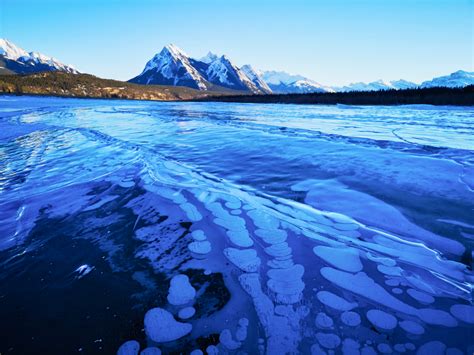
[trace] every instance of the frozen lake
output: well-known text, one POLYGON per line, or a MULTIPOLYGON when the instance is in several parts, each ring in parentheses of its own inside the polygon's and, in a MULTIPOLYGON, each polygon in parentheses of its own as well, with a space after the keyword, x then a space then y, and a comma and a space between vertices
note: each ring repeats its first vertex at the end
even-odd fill
MULTIPOLYGON (((3 96, 0 105, 0 354, 24 354, 115 353, 123 343, 120 354, 135 354, 149 347, 169 352, 237 353, 370 354, 380 353, 473 354, 474 309, 472 305, 474 225, 474 108, 421 106, 381 107, 268 105, 217 103, 168 103, 3 96)), ((148 349, 144 354, 158 354, 158 350, 148 349)))

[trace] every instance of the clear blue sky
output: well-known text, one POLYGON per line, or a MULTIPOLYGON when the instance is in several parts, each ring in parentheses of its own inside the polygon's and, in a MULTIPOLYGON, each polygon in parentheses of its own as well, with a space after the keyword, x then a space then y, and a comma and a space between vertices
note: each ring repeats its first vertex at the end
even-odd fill
POLYGON ((228 0, 162 0, 0 0, 0 36, 9 39, 28 51, 35 50, 54 57, 66 63, 75 65, 79 70, 107 78, 128 79, 140 73, 147 61, 166 44, 174 43, 193 56, 199 57, 211 50, 220 54, 225 53, 239 65, 250 63, 256 68, 282 70, 307 76, 324 84, 337 85, 358 81, 371 81, 381 78, 389 80, 402 78, 418 82, 461 69, 473 71, 474 49, 473 38, 474 26, 473 22, 474 0, 364 0, 343 1, 339 0, 238 1, 228 0))

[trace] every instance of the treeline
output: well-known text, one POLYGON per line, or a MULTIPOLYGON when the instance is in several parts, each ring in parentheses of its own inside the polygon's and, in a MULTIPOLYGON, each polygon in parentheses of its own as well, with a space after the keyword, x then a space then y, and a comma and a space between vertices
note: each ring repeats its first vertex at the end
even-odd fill
POLYGON ((448 88, 444 87, 426 88, 422 88, 399 90, 363 91, 328 93, 288 94, 254 95, 223 96, 202 98, 198 98, 192 101, 215 101, 224 102, 286 104, 335 104, 358 105, 394 105, 417 104, 470 106, 474 105, 474 85, 462 88, 448 88))
POLYGON ((185 87, 153 85, 140 85, 114 80, 100 78, 87 74, 74 74, 55 71, 50 71, 26 75, 0 75, 0 94, 33 95, 42 95, 68 97, 95 98, 111 98, 126 99, 149 100, 188 100, 218 93, 200 91, 185 87))

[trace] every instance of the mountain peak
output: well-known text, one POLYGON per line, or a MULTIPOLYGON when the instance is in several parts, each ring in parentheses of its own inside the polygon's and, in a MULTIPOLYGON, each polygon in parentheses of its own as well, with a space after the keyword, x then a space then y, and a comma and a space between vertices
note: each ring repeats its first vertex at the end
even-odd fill
POLYGON ((187 57, 186 53, 184 51, 174 44, 170 43, 171 44, 166 45, 161 52, 161 53, 165 53, 167 52, 176 57, 183 56, 187 57))
POLYGON ((210 51, 205 55, 205 56, 200 59, 200 61, 205 63, 208 64, 209 64, 214 61, 218 59, 219 57, 219 56, 210 51))

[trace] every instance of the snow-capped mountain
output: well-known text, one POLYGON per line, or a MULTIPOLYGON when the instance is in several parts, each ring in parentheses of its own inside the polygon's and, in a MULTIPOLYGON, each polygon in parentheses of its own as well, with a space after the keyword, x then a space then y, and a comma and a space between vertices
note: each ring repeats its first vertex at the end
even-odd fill
POLYGON ((470 72, 459 70, 449 75, 437 77, 433 78, 432 80, 423 82, 420 86, 423 88, 434 87, 464 87, 470 85, 474 85, 474 72, 470 72))
POLYGON ((389 90, 393 89, 397 90, 402 89, 416 88, 418 85, 415 83, 404 80, 400 79, 402 80, 390 81, 378 80, 373 82, 365 83, 362 82, 352 83, 346 86, 340 87, 334 87, 334 90, 338 92, 359 91, 370 91, 389 90))
POLYGON ((0 73, 11 74, 26 74, 44 71, 61 71, 75 74, 79 73, 73 66, 64 64, 53 58, 37 52, 28 52, 5 39, 0 39, 0 73))
POLYGON ((139 84, 153 84, 179 86, 185 86, 201 90, 205 90, 209 88, 209 84, 196 68, 192 65, 188 57, 181 49, 172 44, 166 46, 148 62, 141 74, 128 81, 139 84))
POLYGON ((210 52, 203 58, 199 60, 191 58, 175 45, 170 44, 164 47, 162 51, 154 56, 146 65, 141 74, 131 79, 130 82, 141 84, 151 84, 181 86, 185 86, 201 90, 207 90, 212 89, 214 85, 241 91, 249 91, 253 93, 264 93, 242 70, 232 63, 226 55, 218 56, 210 52))
POLYGON ((261 76, 268 85, 271 90, 275 93, 300 93, 323 92, 333 92, 334 90, 315 81, 304 77, 300 75, 293 75, 285 72, 279 71, 266 71, 261 74, 261 76))
POLYGON ((258 94, 260 91, 254 83, 248 78, 246 74, 231 62, 227 56, 223 55, 221 57, 211 62, 206 72, 207 80, 215 84, 237 90, 247 90, 258 94))
POLYGON ((265 93, 272 93, 272 91, 268 85, 263 79, 258 72, 253 69, 251 65, 248 64, 243 66, 242 65, 241 69, 245 74, 256 86, 260 90, 265 93))

